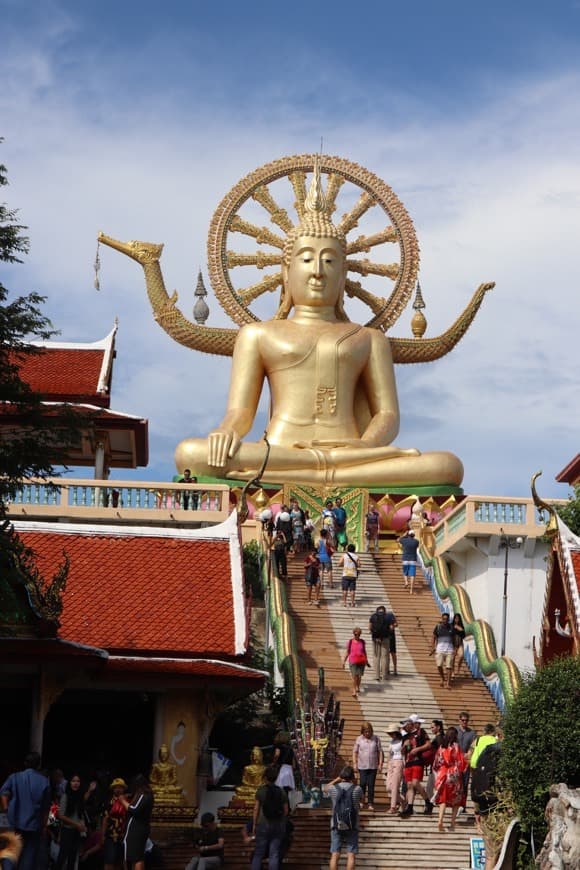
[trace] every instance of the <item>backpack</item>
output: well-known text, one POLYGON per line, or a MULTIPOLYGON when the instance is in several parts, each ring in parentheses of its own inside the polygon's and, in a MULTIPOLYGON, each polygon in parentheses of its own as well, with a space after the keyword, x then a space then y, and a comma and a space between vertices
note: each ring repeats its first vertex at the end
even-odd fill
POLYGON ((262 811, 266 820, 271 821, 281 819, 284 814, 284 807, 283 792, 281 788, 275 785, 269 784, 266 787, 266 794, 262 806, 262 811))
POLYGON ((338 793, 334 808, 332 822, 332 829, 340 831, 356 830, 357 814, 353 798, 353 794, 355 786, 352 784, 348 788, 344 788, 337 786, 338 793))
POLYGON ((471 793, 473 801, 480 805, 480 809, 486 810, 497 804, 497 796, 492 792, 495 785, 496 771, 499 758, 500 746, 496 743, 488 746, 482 751, 477 761, 476 767, 471 772, 471 793))
POLYGON ((389 624, 387 620, 387 614, 381 612, 379 613, 375 612, 370 616, 371 633, 373 638, 385 638, 389 636, 389 624))

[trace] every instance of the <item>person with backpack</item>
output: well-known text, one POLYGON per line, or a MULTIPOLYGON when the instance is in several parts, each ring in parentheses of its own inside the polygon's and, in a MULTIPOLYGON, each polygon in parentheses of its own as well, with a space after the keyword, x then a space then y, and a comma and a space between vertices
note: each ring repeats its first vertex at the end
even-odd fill
POLYGON ((367 656, 365 641, 361 637, 361 628, 356 626, 353 630, 353 636, 347 643, 346 652, 343 659, 343 665, 348 661, 350 671, 353 685, 352 694, 353 698, 358 698, 362 678, 365 668, 369 664, 367 656))
POLYGON ((265 772, 265 785, 259 787, 256 793, 253 815, 253 827, 255 842, 255 849, 251 865, 251 870, 261 870, 263 859, 267 857, 269 870, 279 870, 281 863, 281 845, 286 832, 286 819, 289 808, 287 796, 285 790, 275 784, 278 776, 278 768, 270 765, 265 772))
POLYGON ((497 767, 501 750, 501 743, 497 741, 487 745, 478 756, 476 767, 471 770, 471 794, 475 807, 475 816, 476 826, 479 826, 481 816, 487 815, 499 801, 495 789, 497 767))
POLYGON ((287 505, 283 504, 280 511, 277 516, 275 522, 275 527, 276 531, 282 532, 286 542, 286 548, 287 552, 292 552, 293 545, 292 522, 290 512, 287 505))
POLYGON ((395 614, 386 610, 385 606, 380 605, 369 619, 369 629, 373 641, 375 662, 376 680, 381 681, 390 675, 390 658, 392 658, 394 676, 397 675, 396 637, 395 630, 398 624, 395 614))
POLYGON ((330 852, 331 856, 329 866, 331 870, 338 870, 341 851, 346 847, 347 853, 347 870, 354 870, 358 851, 359 818, 361 801, 363 796, 362 788, 355 784, 353 766, 347 765, 342 768, 339 776, 324 787, 325 792, 332 799, 331 834, 330 852))
POLYGON ((339 564, 342 570, 342 606, 346 607, 348 603, 355 608, 356 586, 360 564, 360 557, 355 553, 355 544, 349 544, 346 551, 341 558, 339 564), (350 602, 347 601, 350 594, 350 602))

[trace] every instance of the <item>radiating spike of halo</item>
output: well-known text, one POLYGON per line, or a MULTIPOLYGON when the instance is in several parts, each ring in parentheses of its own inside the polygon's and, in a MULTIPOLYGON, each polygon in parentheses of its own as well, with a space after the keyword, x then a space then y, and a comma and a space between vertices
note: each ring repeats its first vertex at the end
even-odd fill
POLYGON ((235 215, 230 222, 228 229, 232 232, 238 232, 253 237, 260 244, 268 244, 283 250, 285 242, 285 240, 265 227, 259 227, 249 222, 242 219, 239 215, 235 215))
POLYGON ((399 239, 396 229, 392 226, 388 226, 382 231, 369 236, 361 235, 355 240, 347 244, 347 254, 361 252, 368 253, 373 246, 388 242, 396 243, 399 239))
POLYGON ((282 254, 266 254, 261 251, 251 254, 242 254, 237 252, 227 251, 227 264, 229 269, 238 266, 248 266, 253 265, 260 269, 272 265, 280 265, 282 262, 282 254))
POLYGON ((348 271, 355 272, 365 277, 370 274, 386 277, 395 280, 400 272, 400 265, 395 263, 391 264, 376 264, 367 259, 360 260, 346 259, 348 271))
POLYGON ((288 173, 288 176, 295 194, 295 201, 294 206, 300 220, 303 218, 304 212, 304 205, 306 197, 306 172, 299 170, 288 173))
POLYGON ((326 191, 326 196, 327 212, 330 217, 333 214, 336 208, 336 198, 340 189, 345 182, 346 179, 336 173, 331 173, 328 177, 328 181, 326 191))
POLYGON ((237 295, 244 304, 248 304, 265 292, 272 291, 282 284, 282 275, 281 272, 265 277, 262 281, 243 289, 236 291, 237 295))
POLYGON ((252 193, 252 198, 265 208, 270 213, 272 222, 274 223, 287 233, 291 231, 293 225, 285 209, 280 207, 273 198, 267 186, 263 184, 252 193))
POLYGON ((364 303, 369 306, 375 315, 381 313, 385 307, 386 303, 384 299, 364 289, 360 282, 347 279, 345 283, 345 290, 348 296, 352 298, 355 297, 359 299, 364 303))
POLYGON ((351 230, 358 225, 359 218, 369 209, 376 204, 372 196, 364 190, 358 201, 350 212, 346 213, 338 225, 337 229, 345 235, 351 230))

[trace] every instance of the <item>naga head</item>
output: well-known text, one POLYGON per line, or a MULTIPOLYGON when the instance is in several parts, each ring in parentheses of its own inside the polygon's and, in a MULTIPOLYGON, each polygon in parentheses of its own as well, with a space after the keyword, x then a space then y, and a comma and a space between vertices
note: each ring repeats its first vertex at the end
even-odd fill
POLYGON ((123 253, 136 261, 142 265, 158 262, 161 256, 163 249, 163 244, 157 244, 134 240, 127 242, 121 242, 100 232, 98 236, 98 241, 123 253))

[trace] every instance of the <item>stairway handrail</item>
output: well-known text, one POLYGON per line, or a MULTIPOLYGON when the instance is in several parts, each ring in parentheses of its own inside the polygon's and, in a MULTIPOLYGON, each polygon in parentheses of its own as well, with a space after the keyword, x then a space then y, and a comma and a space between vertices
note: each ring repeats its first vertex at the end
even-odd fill
POLYGON ((289 704, 288 714, 294 707, 295 701, 303 702, 308 689, 308 683, 304 661, 298 652, 295 624, 289 610, 285 585, 275 574, 271 574, 268 587, 268 561, 271 555, 265 552, 260 543, 261 557, 261 583, 265 592, 269 592, 267 604, 269 611, 271 629, 275 639, 276 659, 278 669, 283 678, 289 704))
POLYGON ((522 681, 521 673, 513 660, 506 656, 498 656, 497 647, 493 630, 487 621, 475 617, 469 595, 465 589, 452 583, 445 560, 441 556, 432 558, 422 545, 421 554, 424 564, 432 569, 432 574, 429 582, 434 596, 442 608, 446 601, 450 602, 452 613, 460 612, 462 616, 466 633, 473 636, 475 645, 475 658, 465 656, 465 661, 475 677, 482 678, 501 712, 513 701, 522 681))

